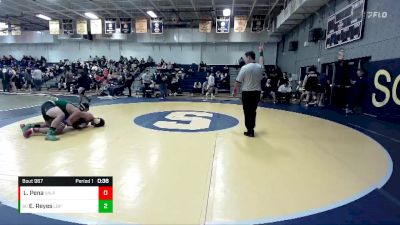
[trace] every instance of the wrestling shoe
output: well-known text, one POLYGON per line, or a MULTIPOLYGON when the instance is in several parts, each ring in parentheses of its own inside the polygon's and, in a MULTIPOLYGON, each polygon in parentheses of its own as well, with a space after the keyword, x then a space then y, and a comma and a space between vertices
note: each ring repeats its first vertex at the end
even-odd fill
POLYGON ((52 141, 58 141, 60 138, 57 137, 54 130, 53 129, 49 129, 46 135, 45 140, 52 141))

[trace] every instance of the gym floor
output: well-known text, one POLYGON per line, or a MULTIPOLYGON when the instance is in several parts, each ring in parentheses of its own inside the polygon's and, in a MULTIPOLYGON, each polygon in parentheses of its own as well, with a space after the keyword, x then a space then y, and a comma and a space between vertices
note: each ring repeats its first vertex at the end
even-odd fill
MULTIPOLYGON (((242 109, 239 100, 223 99, 206 102, 185 98, 163 101, 154 99, 124 98, 111 100, 93 99, 92 113, 107 120, 104 128, 90 128, 80 131, 73 131, 60 135, 60 142, 46 142, 43 137, 22 138, 19 123, 41 121, 39 104, 55 96, 0 95, 0 142, 2 146, 0 152, 0 202, 0 224, 70 224, 74 223, 117 224, 366 224, 400 224, 400 161, 400 126, 363 115, 346 116, 330 109, 307 108, 297 105, 274 105, 267 103, 260 104, 257 116, 256 138, 252 139, 243 136, 244 126, 242 109), (105 215, 93 214, 34 215, 17 213, 17 176, 114 176, 114 213, 105 215), (170 121, 182 121, 177 124, 170 121)), ((77 97, 58 96, 76 103, 77 97)))

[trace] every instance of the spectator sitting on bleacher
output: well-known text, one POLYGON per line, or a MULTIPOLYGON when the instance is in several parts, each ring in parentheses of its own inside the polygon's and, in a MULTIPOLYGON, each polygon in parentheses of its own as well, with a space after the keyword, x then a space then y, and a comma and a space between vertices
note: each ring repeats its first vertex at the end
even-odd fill
POLYGON ((277 95, 277 99, 280 101, 284 101, 285 103, 289 103, 291 98, 292 91, 291 87, 290 87, 288 82, 281 84, 280 87, 278 89, 277 95))
POLYGON ((229 72, 229 68, 226 64, 223 69, 223 73, 228 73, 229 72))
POLYGON ((229 84, 228 75, 226 72, 225 74, 221 74, 220 80, 219 83, 219 88, 221 89, 225 89, 229 90, 229 84))
POLYGON ((207 70, 207 64, 202 61, 201 61, 198 68, 198 72, 200 72, 200 70, 203 70, 205 73, 207 70))
POLYGON ((205 95, 206 91, 207 93, 208 81, 207 80, 203 82, 202 87, 202 95, 205 95))
POLYGON ((171 62, 168 62, 167 67, 166 69, 170 71, 173 69, 173 66, 171 62))
POLYGON ((238 62, 238 64, 240 68, 246 64, 243 58, 244 57, 241 57, 238 62))
POLYGON ((194 82, 194 83, 192 91, 191 96, 194 96, 194 94, 199 93, 201 94, 202 92, 202 85, 200 81, 198 81, 194 82))
POLYGON ((179 70, 176 75, 180 80, 183 80, 185 76, 185 72, 184 74, 182 70, 179 70))
POLYGON ((190 75, 194 73, 194 71, 192 67, 193 66, 189 66, 189 68, 187 72, 189 73, 187 74, 191 74, 190 75))
POLYGON ((171 93, 175 96, 178 94, 179 90, 180 86, 179 88, 179 77, 176 76, 176 74, 172 74, 172 78, 170 86, 171 93))
POLYGON ((274 91, 271 83, 271 79, 269 79, 267 78, 264 85, 262 87, 263 94, 262 97, 263 101, 264 101, 269 98, 272 98, 274 103, 276 103, 276 96, 275 91, 274 91))
POLYGON ((64 75, 61 75, 61 76, 57 84, 58 88, 58 90, 65 89, 66 89, 66 79, 64 75))

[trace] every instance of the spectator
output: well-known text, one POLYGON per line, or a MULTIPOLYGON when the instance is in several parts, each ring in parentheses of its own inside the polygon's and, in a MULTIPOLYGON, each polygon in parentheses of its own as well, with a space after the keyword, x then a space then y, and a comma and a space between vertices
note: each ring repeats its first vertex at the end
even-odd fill
POLYGON ((303 86, 306 92, 306 105, 304 106, 308 107, 309 104, 316 104, 316 93, 318 92, 319 88, 319 76, 316 71, 316 69, 315 67, 311 67, 308 72, 308 73, 305 78, 303 84, 303 86))
POLYGON ((18 78, 15 69, 11 68, 9 70, 9 75, 11 78, 10 77, 11 92, 15 92, 17 91, 16 84, 18 78))
POLYGON ((270 84, 271 91, 272 93, 271 94, 273 97, 273 102, 276 103, 276 93, 278 89, 279 86, 278 85, 280 79, 277 72, 275 72, 277 71, 273 72, 269 78, 271 80, 269 86, 270 84))
POLYGON ((144 98, 146 97, 146 93, 148 89, 149 91, 149 87, 151 83, 151 75, 148 69, 147 68, 146 72, 143 73, 142 77, 141 77, 144 88, 143 86, 143 92, 142 97, 144 98))
POLYGON ((274 103, 276 103, 276 95, 271 83, 271 79, 267 79, 265 82, 265 86, 262 86, 263 93, 262 97, 264 101, 269 98, 271 97, 272 98, 274 103))
POLYGON ((175 75, 173 73, 172 78, 170 88, 172 94, 175 96, 178 94, 179 90, 179 78, 175 75))
POLYGON ((209 93, 211 95, 211 99, 214 99, 214 94, 213 94, 215 87, 215 78, 213 73, 210 73, 209 77, 207 79, 207 90, 205 98, 205 101, 207 101, 209 93))
POLYGON ((10 92, 10 77, 8 73, 8 70, 6 68, 3 68, 2 72, 1 70, 1 77, 3 88, 3 92, 10 92))
POLYGON ((324 107, 324 103, 325 99, 326 96, 330 96, 331 89, 330 84, 331 84, 329 79, 327 75, 326 74, 322 74, 320 77, 319 87, 317 93, 317 105, 320 107, 324 107))
POLYGON ((129 93, 128 96, 129 97, 133 96, 132 95, 132 86, 134 79, 134 72, 131 72, 126 69, 123 70, 124 84, 124 89, 127 88, 128 88, 129 93))
POLYGON ((75 80, 74 79, 74 75, 71 70, 70 67, 67 67, 65 74, 66 82, 66 84, 67 92, 71 92, 71 85, 73 84, 75 80))
POLYGON ((205 73, 207 69, 207 64, 202 61, 201 61, 199 65, 198 72, 200 72, 200 70, 203 70, 205 73))
POLYGON ((288 82, 281 84, 280 87, 278 89, 277 95, 277 99, 282 100, 287 103, 290 103, 291 95, 292 91, 291 87, 290 87, 288 82))
POLYGON ((159 72, 161 73, 158 74, 160 94, 160 98, 163 99, 167 98, 168 94, 168 84, 169 80, 167 74, 159 72))
POLYGON ((244 57, 241 57, 238 62, 240 68, 246 64, 243 58, 244 57))
POLYGON ((205 95, 206 91, 207 93, 208 81, 207 80, 203 82, 202 87, 202 95, 205 95))
POLYGON ((61 75, 61 76, 58 82, 58 90, 65 89, 66 89, 66 80, 65 75, 61 75))
POLYGON ((356 108, 360 108, 362 112, 362 107, 368 92, 368 80, 364 69, 358 69, 357 72, 357 76, 349 82, 351 82, 351 89, 348 103, 348 107, 346 109, 346 113, 353 113, 355 109, 356 108))
POLYGON ((25 88, 31 92, 32 90, 31 91, 32 81, 32 75, 30 70, 26 69, 25 70, 23 74, 23 75, 25 82, 25 88))
POLYGON ((38 64, 35 68, 35 69, 32 74, 32 77, 36 92, 37 91, 41 91, 42 84, 43 80, 43 74, 41 70, 40 71, 38 64))
POLYGON ((194 82, 194 83, 192 91, 191 96, 195 96, 193 95, 197 93, 202 93, 202 86, 201 82, 198 81, 194 82))
POLYGON ((170 71, 172 71, 173 67, 174 66, 170 63, 172 62, 169 62, 166 69, 170 71))
POLYGON ((283 74, 281 78, 279 80, 278 87, 282 86, 281 85, 289 82, 289 78, 287 73, 285 72, 283 72, 283 74))

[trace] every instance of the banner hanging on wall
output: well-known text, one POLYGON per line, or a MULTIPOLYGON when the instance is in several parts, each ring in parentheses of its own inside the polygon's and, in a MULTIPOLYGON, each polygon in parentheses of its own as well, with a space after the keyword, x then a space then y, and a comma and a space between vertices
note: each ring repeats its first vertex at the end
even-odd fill
POLYGON ((83 35, 87 35, 88 34, 87 21, 88 20, 77 20, 76 25, 77 34, 83 35))
POLYGON ((230 27, 230 17, 217 17, 216 22, 216 33, 229 33, 230 27))
POLYGON ((102 23, 101 19, 96 19, 94 20, 90 20, 90 24, 91 34, 102 34, 102 23))
POLYGON ((124 34, 130 34, 132 31, 132 23, 130 18, 121 18, 120 21, 120 32, 124 34))
POLYGON ((116 19, 114 18, 108 18, 106 19, 105 20, 105 34, 111 34, 116 33, 116 19))
POLYGON ((261 16, 255 15, 252 17, 252 21, 251 32, 262 32, 264 29, 265 20, 265 16, 261 16))
POLYGON ((136 33, 147 33, 147 19, 137 19, 135 22, 135 27, 136 33))
POLYGON ((212 29, 212 21, 210 20, 203 20, 199 22, 199 32, 206 33, 210 33, 212 29))
POLYGON ((21 34, 21 26, 15 25, 11 25, 11 35, 16 36, 20 36, 21 34))
POLYGON ((0 36, 7 36, 8 34, 8 26, 10 26, 6 23, 2 23, 4 22, 0 23, 0 36))
POLYGON ((245 32, 247 25, 247 16, 235 16, 234 19, 234 32, 245 32))
POLYGON ((163 32, 163 19, 161 18, 151 18, 151 33, 154 34, 162 34, 163 32))
POLYGON ((68 35, 70 35, 74 33, 73 24, 73 20, 63 20, 62 28, 63 32, 63 34, 68 35))
POLYGON ((60 24, 59 20, 53 20, 49 21, 49 31, 51 35, 59 35, 60 33, 60 24))

